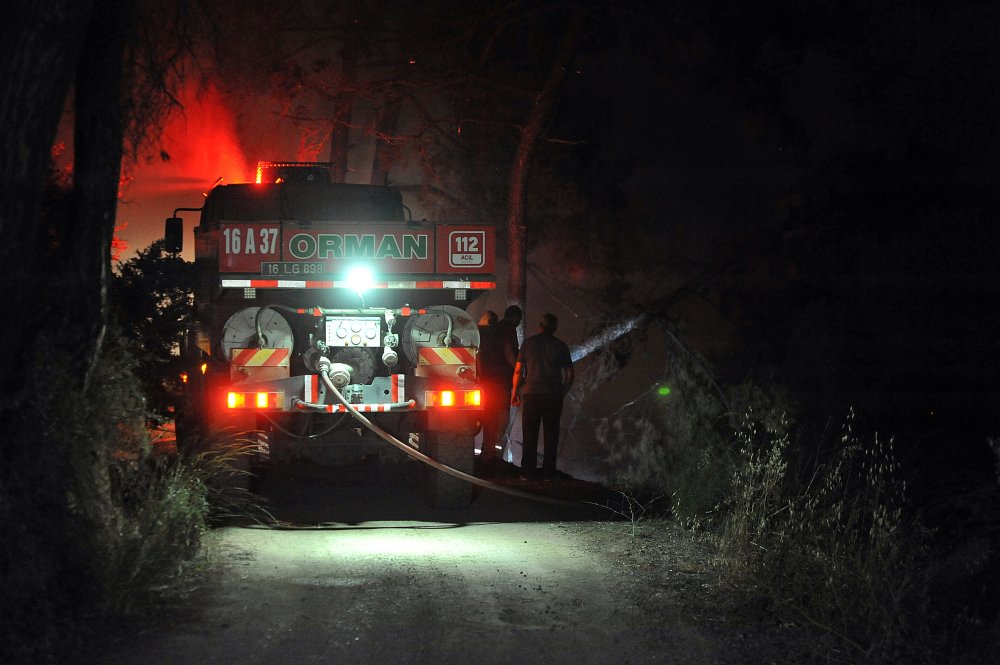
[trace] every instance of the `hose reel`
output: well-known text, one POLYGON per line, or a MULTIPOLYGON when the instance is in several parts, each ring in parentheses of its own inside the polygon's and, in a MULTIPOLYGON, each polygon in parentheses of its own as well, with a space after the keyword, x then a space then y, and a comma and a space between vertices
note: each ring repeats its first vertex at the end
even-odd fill
POLYGON ((459 376, 467 377, 475 375, 476 354, 480 343, 479 327, 468 313, 458 307, 443 305, 428 308, 425 313, 410 317, 404 328, 401 341, 403 352, 414 367, 417 376, 446 376, 452 378, 459 376))

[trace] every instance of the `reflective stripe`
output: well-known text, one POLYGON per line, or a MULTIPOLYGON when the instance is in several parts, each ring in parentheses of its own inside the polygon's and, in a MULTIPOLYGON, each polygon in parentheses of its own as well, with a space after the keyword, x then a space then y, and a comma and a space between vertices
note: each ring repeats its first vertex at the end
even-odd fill
POLYGON ((304 401, 309 402, 315 401, 318 397, 319 393, 319 389, 318 385, 319 379, 318 375, 304 375, 304 401))
MULTIPOLYGON (((389 411, 390 404, 351 404, 358 412, 385 412, 389 411)), ((347 409, 344 405, 340 404, 334 405, 326 405, 326 411, 332 413, 346 413, 347 409)))
POLYGON ((391 398, 393 402, 402 402, 405 398, 405 390, 404 386, 405 380, 405 375, 401 374, 393 374, 391 377, 391 398))
MULTIPOLYGON (((361 404, 352 404, 352 406, 357 412, 370 413, 400 411, 412 410, 415 406, 415 402, 412 399, 404 403, 361 404)), ((330 413, 346 413, 347 409, 343 404, 327 405, 310 404, 300 402, 296 404, 296 408, 300 410, 307 410, 330 413)))
POLYGON ((289 362, 289 349, 285 348, 276 348, 272 349, 235 349, 232 364, 238 367, 287 367, 289 362))
MULTIPOLYGON (((353 289, 352 285, 345 281, 272 280, 257 279, 221 279, 222 288, 274 288, 313 289, 329 289, 334 288, 353 289)), ((377 289, 496 289, 496 282, 488 281, 397 281, 392 281, 373 283, 370 288, 377 289)))
POLYGON ((464 347, 437 347, 433 348, 427 347, 420 347, 418 350, 418 364, 435 366, 438 365, 474 365, 476 361, 475 353, 472 349, 464 347))

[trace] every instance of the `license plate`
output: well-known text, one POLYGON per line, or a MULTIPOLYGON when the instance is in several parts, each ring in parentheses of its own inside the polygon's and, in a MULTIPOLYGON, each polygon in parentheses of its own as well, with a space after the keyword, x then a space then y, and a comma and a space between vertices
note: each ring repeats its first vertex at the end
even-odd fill
POLYGON ((321 262, 266 262, 261 264, 260 275, 275 277, 313 275, 321 275, 326 273, 326 265, 321 262))

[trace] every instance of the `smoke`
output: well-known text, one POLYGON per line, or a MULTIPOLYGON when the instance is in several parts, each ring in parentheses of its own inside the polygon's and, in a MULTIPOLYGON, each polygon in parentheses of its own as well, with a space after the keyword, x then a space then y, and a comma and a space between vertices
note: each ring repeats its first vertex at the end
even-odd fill
MULTIPOLYGON (((177 96, 183 107, 172 114, 163 128, 159 145, 149 146, 147 154, 136 164, 128 166, 118 211, 118 222, 121 226, 120 239, 132 250, 144 249, 153 241, 163 237, 163 220, 179 207, 200 207, 205 194, 217 183, 252 182, 255 165, 244 154, 233 109, 215 85, 201 85, 191 82, 177 96)), ((186 222, 185 257, 192 258, 193 240, 192 229, 197 224, 195 215, 186 222)))
POLYGON ((254 166, 248 163, 238 136, 233 111, 213 84, 201 86, 190 82, 179 95, 183 108, 172 114, 162 132, 162 145, 136 167, 134 193, 140 193, 184 190, 201 187, 200 192, 206 191, 221 177, 225 183, 244 182, 251 180, 254 166))

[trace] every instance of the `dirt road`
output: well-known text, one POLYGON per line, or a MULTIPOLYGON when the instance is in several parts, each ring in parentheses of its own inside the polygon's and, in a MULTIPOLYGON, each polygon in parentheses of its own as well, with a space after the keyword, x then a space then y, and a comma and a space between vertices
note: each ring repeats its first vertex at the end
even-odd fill
POLYGON ((720 663, 718 639, 687 621, 664 622, 640 608, 643 591, 627 568, 604 551, 609 539, 628 538, 628 525, 594 522, 610 516, 590 508, 572 509, 528 502, 486 491, 471 509, 454 512, 432 511, 422 502, 415 464, 387 468, 375 466, 363 471, 317 473, 290 472, 263 486, 261 493, 270 500, 278 525, 233 525, 214 531, 210 546, 212 564, 195 591, 168 606, 154 624, 132 629, 101 650, 98 662, 144 665, 160 663, 577 663, 720 663))

